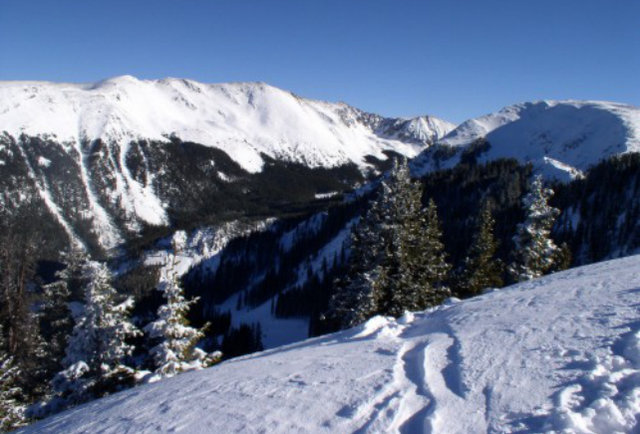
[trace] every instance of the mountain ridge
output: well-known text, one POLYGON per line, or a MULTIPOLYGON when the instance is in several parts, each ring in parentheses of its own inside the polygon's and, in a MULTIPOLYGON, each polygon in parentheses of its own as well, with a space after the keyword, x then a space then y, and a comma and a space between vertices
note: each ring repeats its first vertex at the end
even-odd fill
POLYGON ((259 154, 316 167, 330 167, 349 162, 365 167, 364 156, 369 155, 384 159, 381 150, 392 150, 411 157, 432 140, 451 130, 454 125, 429 116, 429 121, 402 134, 410 143, 395 138, 388 125, 384 134, 375 130, 381 124, 404 124, 413 119, 386 118, 362 111, 346 104, 307 99, 262 82, 243 82, 208 84, 185 79, 169 78, 157 80, 139 80, 131 76, 120 76, 92 83, 0 82, 0 118, 0 129, 15 137, 22 133, 33 136, 52 135, 62 142, 102 139, 106 142, 138 139, 163 140, 174 135, 183 140, 219 148, 228 154, 246 170, 252 173, 261 170, 263 162, 259 154))
MULTIPOLYGON (((386 118, 345 104, 306 99, 262 82, 207 84, 185 79, 139 80, 132 76, 122 76, 81 84, 26 81, 0 82, 0 176, 0 197, 6 210, 18 207, 25 196, 36 197, 70 239, 85 245, 88 239, 106 249, 115 248, 148 227, 168 227, 178 219, 192 221, 194 215, 207 216, 232 206, 233 213, 246 212, 246 207, 260 201, 269 213, 286 203, 306 203, 359 186, 367 176, 383 171, 391 154, 412 158, 413 173, 419 176, 434 170, 452 167, 461 162, 482 162, 502 158, 515 158, 549 177, 566 180, 581 176, 587 168, 612 155, 640 150, 640 109, 629 105, 599 101, 545 100, 516 104, 456 126, 434 117, 386 118)), ((200 218, 194 223, 209 223, 200 218)))
POLYGON ((235 203, 236 208, 260 201, 278 207, 280 203, 312 201, 326 193, 352 188, 371 172, 378 172, 391 153, 411 157, 453 128, 452 124, 433 118, 396 119, 370 114, 345 104, 308 100, 264 83, 205 84, 183 79, 139 80, 132 76, 120 76, 92 83, 0 82, 0 173, 9 181, 0 190, 6 209, 16 209, 22 196, 36 197, 49 212, 50 216, 76 244, 86 244, 89 238, 108 250, 116 247, 147 226, 169 226, 178 214, 183 220, 193 220, 193 213, 205 216, 235 203))
POLYGON ((473 152, 480 162, 498 158, 515 158, 524 163, 531 162, 537 170, 547 177, 566 180, 574 178, 601 160, 617 154, 640 151, 640 108, 626 104, 603 101, 554 100, 540 100, 507 106, 498 111, 465 121, 436 142, 436 146, 424 150, 414 163, 419 174, 442 167, 451 167, 460 162, 465 152, 473 152), (435 154, 438 149, 441 155, 435 154))

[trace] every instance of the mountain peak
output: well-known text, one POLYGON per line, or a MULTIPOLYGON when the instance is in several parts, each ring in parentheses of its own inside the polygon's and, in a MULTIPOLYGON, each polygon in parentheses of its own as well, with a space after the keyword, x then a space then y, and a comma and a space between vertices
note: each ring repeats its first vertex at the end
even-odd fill
POLYGON ((600 160, 617 154, 640 151, 640 108, 625 104, 601 101, 557 100, 541 100, 510 105, 496 112, 465 121, 438 141, 438 144, 454 148, 446 161, 434 162, 432 151, 426 150, 417 160, 415 164, 419 172, 431 170, 435 167, 450 167, 458 163, 462 152, 480 140, 485 140, 489 146, 479 156, 481 162, 498 158, 515 158, 524 163, 532 162, 538 171, 552 178, 567 179, 577 176, 600 160))
POLYGON ((411 141, 399 136, 381 136, 367 124, 344 116, 344 105, 306 99, 262 82, 207 84, 185 79, 139 80, 129 74, 83 85, 36 82, 0 82, 0 129, 16 137, 23 133, 34 136, 54 136, 65 143, 101 139, 109 143, 140 139, 163 141, 168 136, 176 136, 184 140, 222 149, 249 172, 261 171, 263 155, 307 164, 313 167, 330 167, 351 162, 365 167, 368 154, 385 160, 384 150, 390 150, 412 157, 429 141, 442 136, 442 129, 424 132, 428 125, 407 134, 411 141))
POLYGON ((73 240, 83 239, 74 230, 79 213, 70 211, 79 207, 66 205, 67 198, 57 186, 75 181, 85 216, 91 216, 92 230, 101 246, 108 248, 116 247, 126 234, 137 232, 142 224, 169 225, 171 208, 181 201, 170 193, 188 177, 200 187, 207 185, 216 190, 215 180, 248 179, 256 180, 267 160, 299 164, 310 169, 343 169, 351 174, 349 180, 332 180, 356 185, 360 174, 350 166, 357 166, 364 175, 377 168, 373 162, 386 160, 391 151, 411 158, 444 133, 439 124, 430 125, 421 121, 417 125, 366 113, 350 106, 306 99, 261 82, 208 84, 186 79, 142 80, 126 75, 87 84, 32 82, 0 82, 0 174, 7 173, 15 156, 20 156, 25 178, 36 180, 34 186, 43 202, 73 240), (46 171, 38 166, 37 161, 54 161, 46 171), (181 155, 185 148, 174 144, 189 142, 190 155, 181 155), (190 171, 188 175, 169 176, 185 170, 190 171))

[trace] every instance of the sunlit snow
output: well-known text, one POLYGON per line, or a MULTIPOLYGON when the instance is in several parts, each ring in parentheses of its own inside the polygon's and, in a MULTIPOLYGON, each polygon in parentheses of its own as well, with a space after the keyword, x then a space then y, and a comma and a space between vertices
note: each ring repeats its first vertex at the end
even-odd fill
MULTIPOLYGON (((618 103, 598 101, 554 101, 549 100, 518 104, 506 107, 497 112, 464 122, 437 142, 458 149, 463 149, 480 139, 486 139, 490 144, 490 149, 480 155, 479 162, 502 158, 514 158, 524 163, 530 162, 542 173, 549 177, 567 180, 578 177, 591 166, 607 157, 628 152, 640 152, 640 108, 618 103)), ((442 167, 451 167, 459 161, 459 155, 443 163, 442 167)), ((421 168, 424 158, 429 152, 417 158, 416 167, 421 168)), ((428 165, 422 169, 430 169, 428 165)))
POLYGON ((640 407, 640 255, 565 271, 459 302, 455 300, 430 311, 406 315, 398 320, 377 317, 354 329, 232 360, 203 371, 185 374, 163 382, 131 389, 52 417, 25 430, 29 433, 63 432, 67 433, 176 432, 194 433, 231 432, 383 432, 434 433, 634 432, 640 407))

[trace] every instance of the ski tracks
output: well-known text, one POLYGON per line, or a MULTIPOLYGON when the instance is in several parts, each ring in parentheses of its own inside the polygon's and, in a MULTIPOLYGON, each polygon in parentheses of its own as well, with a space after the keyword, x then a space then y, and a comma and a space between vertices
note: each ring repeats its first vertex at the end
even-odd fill
MULTIPOLYGON (((408 433, 425 433, 452 432, 453 427, 459 428, 460 416, 465 410, 465 400, 460 371, 459 343, 451 330, 430 333, 427 339, 414 338, 406 341, 398 351, 393 369, 393 380, 383 388, 372 398, 358 408, 354 416, 357 428, 355 433, 387 432, 408 433)), ((469 418, 464 432, 483 432, 487 426, 481 404, 476 414, 469 418)))
MULTIPOLYGON (((407 417, 398 430, 403 433, 451 433, 460 428, 460 415, 466 412, 466 406, 460 371, 461 361, 459 354, 459 344, 453 332, 444 332, 431 334, 428 341, 421 345, 417 345, 405 354, 405 371, 409 380, 414 383, 416 392, 422 396, 428 398, 429 404, 407 417)), ((470 433, 483 430, 486 425, 483 412, 479 410, 475 415, 468 415, 468 423, 461 432, 470 433)))

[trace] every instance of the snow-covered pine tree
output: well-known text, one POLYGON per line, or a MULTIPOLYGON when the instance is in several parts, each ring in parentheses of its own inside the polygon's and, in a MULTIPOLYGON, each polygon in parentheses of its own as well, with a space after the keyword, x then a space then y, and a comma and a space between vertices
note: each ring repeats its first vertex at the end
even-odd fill
POLYGON ((380 274, 387 277, 384 290, 385 295, 379 298, 385 301, 378 308, 380 314, 399 316, 406 311, 421 310, 440 303, 451 294, 446 282, 451 266, 447 263, 435 202, 431 200, 426 208, 422 207, 422 186, 420 182, 412 180, 406 159, 402 159, 396 164, 383 184, 385 188, 382 200, 385 214, 382 237, 385 241, 385 255, 380 265, 384 268, 380 274))
POLYGON ((542 179, 539 175, 534 178, 529 192, 523 199, 523 205, 526 215, 525 221, 519 225, 514 240, 515 246, 513 263, 507 268, 512 281, 518 282, 540 277, 552 268, 557 257, 558 248, 551 238, 551 230, 559 211, 548 204, 548 200, 553 194, 553 190, 544 187, 542 179))
POLYGON ((422 234, 421 204, 422 190, 420 183, 411 181, 409 168, 406 160, 402 159, 393 168, 388 179, 383 183, 385 196, 384 198, 386 214, 383 237, 386 245, 385 253, 382 263, 382 273, 386 278, 380 290, 385 294, 379 298, 384 301, 380 304, 379 313, 398 317, 406 310, 418 310, 420 303, 418 299, 422 288, 417 288, 417 278, 414 270, 420 251, 419 239, 422 234))
POLYGON ((64 268, 56 272, 56 281, 43 286, 43 293, 40 319, 43 337, 46 343, 45 348, 50 373, 57 372, 62 368, 62 360, 65 355, 69 337, 72 331, 74 323, 70 307, 71 297, 70 284, 77 286, 77 281, 81 272, 82 264, 87 260, 86 253, 76 250, 62 254, 62 260, 64 268))
POLYGON ((337 286, 337 291, 331 301, 329 313, 342 319, 341 327, 349 327, 359 324, 376 314, 399 316, 407 310, 417 310, 438 304, 450 294, 446 281, 450 267, 446 261, 440 226, 435 204, 432 200, 426 210, 421 207, 422 188, 420 183, 412 181, 406 160, 395 161, 387 177, 382 181, 379 192, 370 209, 352 234, 348 273, 337 286))
POLYGON ((6 350, 6 344, 2 328, 0 325, 0 431, 5 432, 18 428, 27 424, 28 420, 25 414, 26 410, 23 393, 20 383, 21 372, 18 366, 14 362, 13 358, 6 350))
POLYGON ((221 356, 220 351, 209 354, 196 346, 199 341, 205 336, 203 331, 190 326, 187 317, 190 306, 195 303, 198 299, 186 300, 176 270, 176 256, 185 244, 181 236, 184 233, 178 233, 174 238, 171 264, 163 270, 157 289, 163 293, 166 303, 158 309, 156 320, 147 325, 144 329, 151 339, 161 340, 151 351, 155 367, 154 376, 148 379, 152 381, 164 377, 171 377, 181 372, 205 368, 220 360, 221 356))
POLYGON ((34 310, 34 292, 29 288, 33 288, 37 253, 39 246, 39 241, 33 232, 29 232, 27 228, 16 226, 9 227, 5 226, 6 222, 0 219, 0 322, 3 328, 6 345, 6 350, 12 358, 15 365, 19 367, 22 373, 20 381, 24 391, 31 398, 36 398, 43 392, 42 387, 45 373, 44 344, 40 332, 38 316, 34 310))
POLYGON ((442 232, 437 213, 437 207, 434 201, 430 199, 426 208, 421 210, 421 190, 417 184, 409 189, 411 201, 407 208, 407 217, 400 228, 398 248, 400 278, 393 292, 395 302, 394 307, 390 314, 397 316, 408 310, 413 311, 440 304, 446 297, 450 296, 450 290, 446 283, 451 266, 446 260, 446 255, 442 241, 442 232))
POLYGON ((335 292, 329 303, 328 309, 324 316, 325 320, 339 328, 348 328, 361 323, 376 314, 379 302, 375 297, 378 292, 374 289, 381 278, 379 266, 381 251, 384 247, 380 234, 382 222, 382 215, 379 200, 374 200, 370 208, 355 226, 351 235, 347 259, 348 263, 346 273, 335 284, 335 292))
POLYGON ((476 221, 476 229, 467 256, 464 261, 462 272, 458 278, 458 290, 461 294, 466 296, 478 294, 484 289, 492 287, 497 288, 503 286, 503 281, 502 276, 504 265, 495 255, 498 245, 493 233, 495 221, 492 216, 489 202, 485 202, 482 207, 476 221))
POLYGON ((75 325, 71 334, 63 361, 64 369, 55 376, 52 383, 56 395, 49 404, 49 411, 54 411, 101 396, 133 384, 134 371, 124 364, 125 358, 131 354, 133 348, 125 339, 140 333, 128 319, 128 313, 133 303, 132 297, 121 300, 111 283, 111 275, 105 264, 93 261, 86 261, 83 265, 83 272, 87 283, 84 292, 84 305, 75 315, 75 325))
POLYGON ((84 267, 88 260, 88 256, 87 252, 77 247, 72 247, 70 250, 62 254, 61 261, 65 267, 64 269, 57 273, 58 275, 58 279, 65 279, 71 300, 82 300, 84 297, 84 290, 87 282, 84 271, 84 267))
POLYGON ((60 279, 43 287, 43 300, 41 310, 41 321, 43 324, 43 334, 46 341, 46 348, 47 354, 52 362, 60 362, 64 356, 68 337, 73 326, 73 322, 68 304, 70 292, 67 285, 67 281, 59 274, 60 279))
MULTIPOLYGON (((407 300, 401 296, 407 292, 402 290, 403 284, 408 278, 401 270, 401 246, 403 239, 402 234, 415 210, 415 204, 412 200, 412 193, 418 186, 412 183, 409 169, 406 159, 395 160, 392 168, 386 178, 382 180, 380 193, 377 199, 377 204, 381 214, 381 223, 378 228, 378 235, 381 245, 376 273, 379 277, 374 286, 373 299, 376 305, 375 314, 399 316, 404 310, 402 306, 407 300)), ((422 195, 420 190, 418 196, 422 195)))

